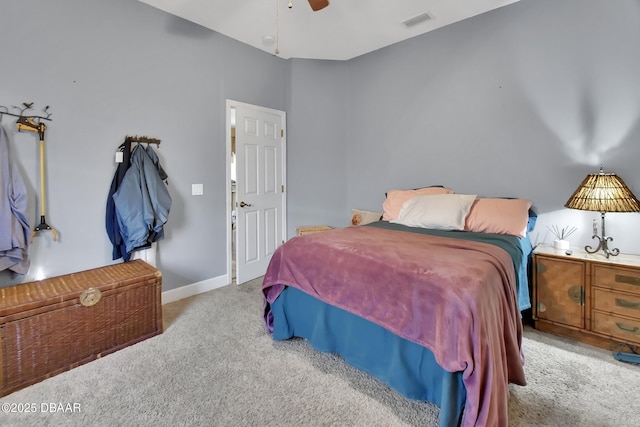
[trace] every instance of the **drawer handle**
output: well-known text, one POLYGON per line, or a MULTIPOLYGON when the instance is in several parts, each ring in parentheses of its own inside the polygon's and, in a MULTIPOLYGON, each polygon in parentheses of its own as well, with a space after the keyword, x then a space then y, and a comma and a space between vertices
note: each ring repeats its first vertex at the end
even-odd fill
POLYGON ((634 309, 640 309, 640 303, 636 303, 622 299, 616 297, 615 301, 616 305, 620 307, 634 309))
POLYGON ((616 326, 621 330, 627 332, 634 333, 632 334, 637 334, 640 330, 640 328, 623 324, 624 323, 616 322, 616 326))
POLYGON ((615 281, 617 282, 631 284, 640 286, 640 278, 636 277, 628 276, 617 274, 615 276, 615 281))
POLYGON ((580 305, 584 305, 585 301, 585 298, 584 287, 579 285, 576 285, 569 288, 568 293, 569 298, 577 304, 580 305))

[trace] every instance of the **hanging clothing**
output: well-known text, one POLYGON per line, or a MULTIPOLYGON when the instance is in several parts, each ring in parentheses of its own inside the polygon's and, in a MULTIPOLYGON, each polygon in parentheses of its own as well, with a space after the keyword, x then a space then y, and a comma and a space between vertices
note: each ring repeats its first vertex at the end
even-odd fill
POLYGON ((167 189, 166 182, 169 177, 162 167, 158 156, 151 146, 147 145, 146 151, 148 158, 145 170, 146 181, 149 188, 149 194, 156 194, 151 199, 152 207, 154 214, 153 223, 147 240, 149 244, 164 239, 164 225, 169 218, 169 211, 171 208, 171 197, 167 189), (151 165, 148 164, 150 159, 151 165))
MULTIPOLYGON (((115 260, 126 256, 126 246, 123 240, 117 218, 113 196, 120 186, 126 172, 130 168, 131 145, 131 138, 126 138, 117 150, 123 154, 123 159, 118 165, 111 184, 108 195, 106 205, 106 230, 113 247, 112 254, 112 259, 115 260)), ((123 260, 128 261, 128 257, 123 260)))
POLYGON ((162 176, 166 178, 166 174, 159 164, 158 157, 151 147, 143 148, 138 145, 134 149, 131 155, 131 164, 118 188, 113 195, 117 220, 125 247, 125 253, 122 257, 128 260, 133 251, 141 247, 148 247, 150 243, 158 241, 164 238, 164 226, 168 219, 172 200, 162 176))
POLYGON ((17 166, 11 157, 9 149, 9 139, 8 134, 4 127, 0 124, 0 270, 8 269, 19 274, 24 274, 29 270, 30 264, 28 252, 30 240, 30 229, 26 214, 28 202, 26 187, 17 166))

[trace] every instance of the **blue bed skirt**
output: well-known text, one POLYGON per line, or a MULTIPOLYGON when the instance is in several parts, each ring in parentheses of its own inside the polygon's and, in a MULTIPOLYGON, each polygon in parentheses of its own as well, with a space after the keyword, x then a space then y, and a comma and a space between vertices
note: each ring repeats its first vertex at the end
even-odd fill
POLYGON ((305 338, 314 348, 320 351, 340 354, 346 362, 378 378, 408 398, 432 402, 440 407, 440 416, 439 423, 441 427, 458 426, 461 420, 466 395, 461 372, 447 372, 438 365, 432 352, 424 347, 400 337, 369 321, 339 308, 327 304, 297 289, 288 287, 278 297, 271 307, 274 318, 273 339, 283 340, 295 337, 305 338))

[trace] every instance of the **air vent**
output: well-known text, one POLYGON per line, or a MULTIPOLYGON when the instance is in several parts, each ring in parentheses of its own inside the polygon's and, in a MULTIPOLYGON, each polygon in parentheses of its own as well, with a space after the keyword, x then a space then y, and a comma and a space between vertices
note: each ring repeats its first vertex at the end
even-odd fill
POLYGON ((402 22, 405 26, 405 27, 410 28, 421 23, 428 21, 432 19, 432 16, 427 12, 421 14, 408 19, 402 22))

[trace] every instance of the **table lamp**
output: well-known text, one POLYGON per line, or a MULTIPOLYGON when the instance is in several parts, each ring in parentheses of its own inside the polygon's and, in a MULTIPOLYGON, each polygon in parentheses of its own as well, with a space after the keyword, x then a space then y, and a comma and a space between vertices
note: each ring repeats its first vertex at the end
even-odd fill
POLYGON ((609 249, 608 242, 614 239, 605 235, 605 212, 640 212, 640 203, 621 178, 614 173, 605 173, 601 167, 599 173, 588 175, 565 204, 566 208, 601 212, 601 235, 598 235, 597 225, 594 219, 593 234, 592 238, 599 239, 598 245, 595 249, 590 246, 585 246, 585 252, 594 253, 602 249, 606 257, 619 255, 619 248, 609 249))

